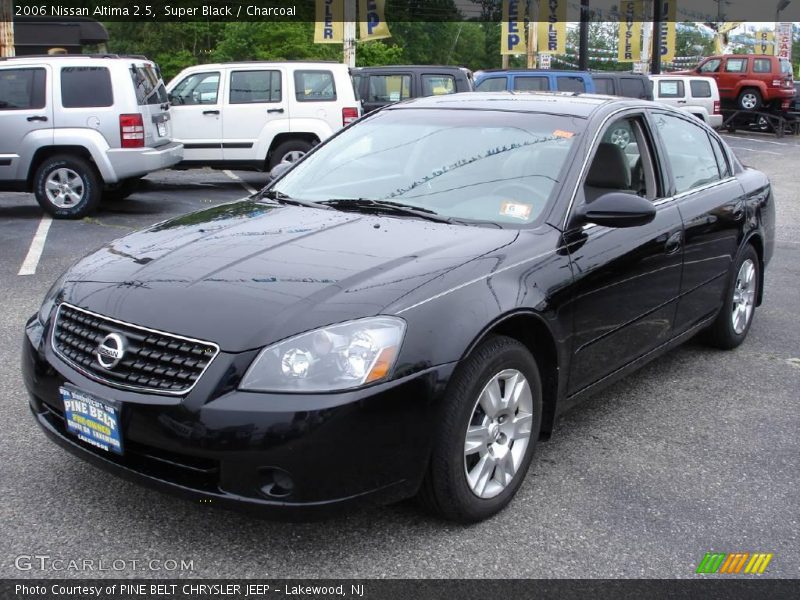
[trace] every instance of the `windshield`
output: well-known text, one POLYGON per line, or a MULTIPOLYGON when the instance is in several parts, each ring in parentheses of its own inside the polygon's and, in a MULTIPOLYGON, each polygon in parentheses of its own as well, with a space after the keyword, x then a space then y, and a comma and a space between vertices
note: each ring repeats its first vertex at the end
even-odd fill
POLYGON ((426 210, 450 218, 523 225, 532 222, 540 215, 559 184, 571 148, 584 126, 584 119, 546 114, 469 110, 406 109, 383 111, 363 121, 334 138, 290 171, 273 189, 277 193, 301 200, 317 202, 346 199, 364 199, 397 203, 426 210))

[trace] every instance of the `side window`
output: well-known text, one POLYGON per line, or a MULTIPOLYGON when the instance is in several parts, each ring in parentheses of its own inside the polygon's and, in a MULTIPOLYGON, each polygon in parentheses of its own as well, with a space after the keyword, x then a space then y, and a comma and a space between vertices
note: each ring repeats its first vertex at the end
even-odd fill
POLYGON ((549 90, 549 82, 547 77, 531 76, 517 76, 514 80, 514 90, 521 91, 545 91, 549 90))
POLYGON ((640 117, 628 117, 614 122, 606 128, 596 149, 588 172, 585 179, 583 189, 585 202, 589 203, 604 194, 612 191, 633 193, 654 200, 657 195, 657 185, 650 146, 645 135, 640 117))
POLYGON ((370 75, 367 102, 397 102, 406 99, 410 97, 411 75, 370 75))
POLYGON ((771 73, 771 62, 769 59, 761 58, 755 58, 753 64, 753 72, 758 73, 771 73))
POLYGON ((698 79, 690 80, 690 90, 692 98, 708 98, 712 97, 711 87, 709 82, 704 80, 698 79))
POLYGON ((482 80, 476 87, 476 91, 488 92, 505 91, 507 86, 507 81, 505 77, 490 77, 482 80))
POLYGON ((644 83, 640 78, 623 77, 620 84, 621 90, 621 95, 625 97, 636 98, 644 98, 646 94, 644 83))
POLYGON ((720 174, 722 178, 730 177, 732 173, 727 157, 727 155, 723 149, 719 140, 713 136, 710 136, 712 148, 715 156, 720 174))
POLYGON ((659 113, 654 116, 655 123, 663 141, 667 158, 670 164, 675 181, 676 193, 681 193, 706 184, 719 180, 720 174, 715 153, 706 131, 700 126, 676 116, 659 113))
POLYGON ((664 79, 658 81, 658 96, 661 98, 683 98, 685 95, 685 91, 684 82, 681 80, 662 80, 664 79))
POLYGON ((576 76, 557 76, 557 88, 559 91, 574 92, 585 92, 585 86, 583 78, 576 76))
POLYGON ((162 104, 168 101, 167 94, 164 85, 156 71, 149 65, 139 65, 137 66, 131 66, 130 71, 132 81, 134 86, 137 102, 140 106, 147 105, 155 105, 162 104))
POLYGON ((596 91, 598 94, 615 95, 614 84, 613 79, 605 77, 602 78, 594 77, 593 78, 595 85, 596 91))
POLYGON ((61 89, 62 107, 69 108, 109 107, 114 104, 112 87, 109 70, 105 67, 64 67, 61 71, 61 89))
POLYGON ((220 72, 208 72, 206 73, 198 73, 190 75, 180 81, 170 94, 170 101, 177 106, 185 105, 218 104, 218 93, 220 77, 220 72))
POLYGON ((365 75, 357 74, 352 74, 351 77, 356 99, 360 101, 361 99, 360 91, 361 83, 365 75))
POLYGON ((230 78, 229 104, 273 103, 281 101, 281 71, 264 71, 232 71, 230 78))
POLYGON ((421 78, 423 96, 442 95, 452 94, 456 92, 456 87, 455 78, 450 75, 422 75, 421 78))
POLYGON ((719 71, 721 63, 721 59, 711 59, 703 64, 700 68, 699 71, 703 73, 714 73, 719 71))
POLYGON ((726 62, 725 71, 728 72, 733 72, 737 73, 746 72, 747 68, 747 59, 743 58, 728 58, 726 62))
POLYGON ((788 59, 781 58, 779 60, 780 66, 780 70, 781 74, 786 75, 792 75, 792 64, 788 59))
POLYGON ((46 70, 41 68, 27 68, 25 69, 6 69, 0 70, 0 111, 12 110, 40 109, 46 107, 46 70))
POLYGON ((296 101, 301 102, 335 101, 337 97, 333 75, 331 71, 323 71, 299 70, 294 72, 295 92, 296 101))

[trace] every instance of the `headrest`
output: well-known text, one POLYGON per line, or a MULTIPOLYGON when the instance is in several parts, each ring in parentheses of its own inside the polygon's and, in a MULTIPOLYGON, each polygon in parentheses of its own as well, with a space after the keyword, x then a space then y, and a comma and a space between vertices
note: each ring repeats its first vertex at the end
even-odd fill
POLYGON ((630 169, 626 155, 620 146, 607 142, 602 142, 598 147, 590 168, 586 181, 586 185, 609 189, 630 189, 630 169))

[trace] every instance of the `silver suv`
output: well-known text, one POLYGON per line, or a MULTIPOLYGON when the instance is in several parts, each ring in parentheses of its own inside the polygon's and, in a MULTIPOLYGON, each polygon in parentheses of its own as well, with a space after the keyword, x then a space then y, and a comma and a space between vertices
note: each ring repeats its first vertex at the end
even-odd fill
POLYGON ((172 166, 183 159, 183 145, 171 140, 170 108, 165 88, 156 65, 142 57, 126 57, 114 55, 65 55, 0 59, 0 191, 32 191, 42 208, 56 218, 80 218, 91 212, 102 198, 121 198, 131 193, 140 178, 150 172, 172 166))

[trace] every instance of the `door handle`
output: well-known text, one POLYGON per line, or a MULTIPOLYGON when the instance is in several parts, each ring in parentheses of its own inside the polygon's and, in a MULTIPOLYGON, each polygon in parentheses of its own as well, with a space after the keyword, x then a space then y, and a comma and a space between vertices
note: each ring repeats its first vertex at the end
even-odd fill
POLYGON ((42 122, 46 122, 48 121, 48 117, 44 116, 31 116, 27 118, 28 123, 29 122, 39 121, 42 122))
POLYGON ((678 231, 669 236, 665 243, 664 249, 666 254, 672 254, 680 250, 682 243, 682 232, 678 231))
POLYGON ((685 100, 678 100, 677 103, 680 104, 685 104, 688 102, 685 100))
POLYGON ((280 108, 276 109, 268 109, 267 112, 268 114, 279 113, 281 114, 285 112, 283 108, 280 108))
POLYGON ((221 111, 217 110, 204 110, 202 114, 205 115, 219 115, 221 111))
POLYGON ((743 205, 740 203, 734 207, 732 214, 734 220, 737 221, 741 220, 744 216, 745 211, 743 205))

